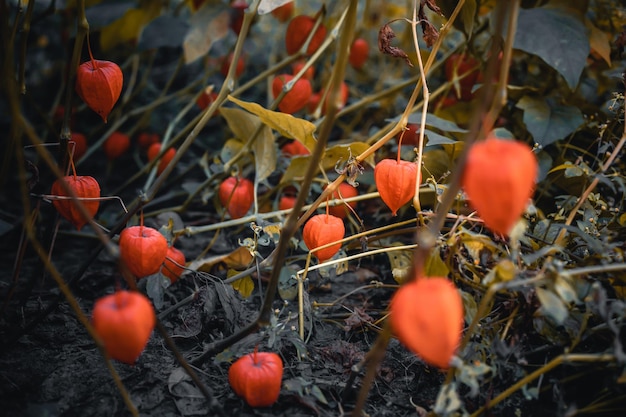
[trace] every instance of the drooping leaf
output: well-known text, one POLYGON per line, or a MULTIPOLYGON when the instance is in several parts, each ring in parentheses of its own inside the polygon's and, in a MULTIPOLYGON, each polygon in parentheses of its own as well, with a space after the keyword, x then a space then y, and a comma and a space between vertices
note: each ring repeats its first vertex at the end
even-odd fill
POLYGON ((245 102, 228 95, 229 100, 259 117, 261 121, 282 135, 286 137, 300 141, 308 149, 312 151, 316 143, 313 133, 316 128, 314 124, 308 121, 294 117, 291 115, 280 112, 270 111, 255 103, 245 102))
POLYGON ((138 50, 141 51, 163 47, 178 47, 182 46, 185 35, 189 29, 188 23, 183 19, 169 15, 164 15, 158 17, 147 24, 143 31, 141 32, 138 43, 138 50))
POLYGON ((255 182, 259 183, 269 177, 276 168, 277 159, 278 157, 273 135, 271 131, 267 126, 263 126, 262 130, 256 139, 253 146, 253 150, 255 157, 255 182))
POLYGON ((536 142, 544 147, 565 137, 576 130, 585 121, 579 108, 574 106, 569 106, 560 104, 549 98, 547 99, 524 96, 518 102, 516 106, 524 111, 523 121, 536 142))
POLYGON ((518 17, 518 25, 514 41, 514 48, 539 56, 544 61, 562 75, 571 89, 575 89, 579 81, 580 76, 586 64, 586 60, 590 50, 590 45, 586 27, 582 21, 573 14, 559 8, 547 7, 539 7, 527 9, 520 9, 518 17))
MULTIPOLYGON (((277 149, 274 141, 274 137, 270 129, 267 125, 263 125, 252 146, 252 150, 255 156, 255 180, 257 183, 267 178, 276 169, 277 155, 277 149)), ((224 108, 220 110, 230 128, 237 137, 243 141, 253 136, 261 124, 261 120, 256 116, 246 111, 234 108, 224 108)))
POLYGON ((278 290, 280 297, 284 300, 293 300, 297 295, 297 287, 298 281, 296 275, 298 269, 292 265, 287 265, 282 268, 281 269, 279 277, 278 290))
POLYGON ((214 43, 219 40, 225 37, 230 29, 230 14, 227 6, 221 4, 217 4, 200 8, 197 13, 193 14, 190 19, 191 26, 185 37, 183 44, 185 63, 188 64, 207 54, 214 43))
POLYGON ((446 144, 453 144, 457 141, 427 129, 425 129, 425 135, 427 139, 426 146, 430 146, 446 144))

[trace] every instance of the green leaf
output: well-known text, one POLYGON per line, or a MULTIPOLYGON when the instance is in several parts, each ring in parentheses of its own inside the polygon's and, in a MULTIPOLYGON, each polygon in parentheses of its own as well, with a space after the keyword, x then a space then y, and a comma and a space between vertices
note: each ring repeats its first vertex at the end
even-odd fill
POLYGON ((427 141, 426 146, 430 146, 446 144, 452 144, 456 142, 458 142, 445 136, 444 136, 427 129, 425 129, 425 136, 427 137, 427 141))
POLYGON ((286 137, 298 140, 308 149, 312 151, 316 143, 313 133, 316 129, 314 124, 305 120, 294 117, 292 115, 280 112, 270 111, 255 103, 245 102, 228 95, 228 99, 246 110, 258 116, 262 122, 282 135, 286 137))
MULTIPOLYGON (((455 122, 439 117, 431 113, 427 113, 426 118, 426 125, 437 129, 445 132, 460 133, 464 133, 468 130, 458 126, 455 122)), ((415 124, 420 125, 422 116, 421 111, 417 113, 413 113, 409 115, 407 123, 415 124)), ((391 119, 386 119, 386 121, 394 121, 396 122, 400 120, 401 116, 396 117, 391 119)))
POLYGON ((580 76, 586 64, 586 60, 590 50, 590 45, 586 27, 584 23, 574 15, 558 8, 546 7, 520 9, 518 17, 518 24, 513 47, 531 54, 537 55, 562 75, 571 89, 575 89, 579 81, 580 76))
POLYGON ((584 119, 581 112, 577 107, 562 105, 557 103, 550 99, 535 98, 527 96, 523 96, 518 102, 516 106, 524 111, 523 121, 536 142, 544 147, 566 137, 584 123, 584 119))

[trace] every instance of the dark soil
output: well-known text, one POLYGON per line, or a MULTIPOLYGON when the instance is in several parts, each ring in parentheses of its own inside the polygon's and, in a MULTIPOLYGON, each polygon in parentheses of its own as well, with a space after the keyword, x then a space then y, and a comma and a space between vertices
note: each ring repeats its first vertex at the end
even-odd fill
MULTIPOLYGON (((295 301, 283 302, 278 296, 275 302, 276 319, 270 327, 251 335, 194 368, 225 415, 257 416, 340 415, 351 412, 365 371, 354 368, 373 346, 392 289, 368 288, 351 293, 333 306, 307 309, 307 330, 304 343, 297 334, 297 305, 295 301), (273 407, 253 409, 235 395, 228 384, 227 374, 230 361, 253 350, 258 345, 259 349, 279 352, 285 365, 281 395, 273 407)), ((41 274, 39 263, 28 250, 15 293, 2 315, 2 349, 0 359, 0 414, 10 416, 125 416, 129 414, 98 349, 50 277, 41 274), (33 293, 22 299, 29 285, 33 285, 33 293)), ((207 274, 189 274, 167 289, 160 312, 195 293, 194 298, 160 319, 184 357, 190 360, 198 356, 207 344, 231 334, 255 318, 261 303, 257 289, 247 301, 207 274)), ((156 330, 134 366, 112 361, 140 414, 146 416, 168 416, 219 415, 219 410, 211 406, 189 379, 156 330)), ((392 338, 370 391, 365 411, 370 416, 415 416, 432 409, 445 377, 444 373, 427 365, 392 338)), ((310 274, 309 302, 330 303, 375 280, 394 283, 382 260, 369 260, 360 267, 331 278, 310 274)), ((85 274, 71 286, 83 313, 89 315, 95 299, 114 290, 110 284, 120 278, 112 258, 101 251, 85 274)), ((69 278, 93 251, 88 245, 72 248, 76 235, 66 230, 60 234, 54 250, 55 266, 69 278)), ((558 401, 526 401, 520 392, 511 396, 495 415, 516 415, 516 410, 525 410, 521 415, 557 415, 558 401)), ((501 391, 518 375, 508 374, 503 366, 501 375, 495 377, 474 397, 463 398, 464 406, 469 411, 483 404, 489 396, 501 391)), ((6 299, 10 282, 11 258, 5 255, 3 262, 2 301, 6 299)), ((15 251, 18 228, 14 229, 4 241, 3 254, 15 251)), ((199 238, 184 238, 185 251, 200 250, 202 242, 199 238)))

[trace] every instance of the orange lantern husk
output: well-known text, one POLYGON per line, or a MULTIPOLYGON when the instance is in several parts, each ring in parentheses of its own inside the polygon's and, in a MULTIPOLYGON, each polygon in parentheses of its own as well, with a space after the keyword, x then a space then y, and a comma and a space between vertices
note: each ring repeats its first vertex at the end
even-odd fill
MULTIPOLYGON (((311 217, 304 226, 303 231, 303 239, 307 247, 311 250, 343 239, 345 234, 345 227, 342 219, 332 215, 326 214, 320 214, 311 217)), ((315 252, 313 254, 318 258, 319 262, 323 262, 333 257, 340 249, 342 244, 339 242, 335 244, 315 252)))
POLYGON ((490 137, 484 141, 474 144, 468 153, 462 179, 462 186, 469 199, 469 203, 478 213, 490 230, 503 235, 508 236, 515 224, 524 212, 533 193, 536 179, 538 174, 538 162, 530 147, 523 143, 517 141, 490 137))
POLYGON ((428 363, 442 369, 448 368, 451 360, 459 346, 462 334, 463 320, 464 315, 462 299, 457 289, 447 278, 439 277, 421 277, 400 287, 393 296, 390 306, 390 321, 393 332, 404 346, 428 363))
POLYGON ((398 209, 414 198, 418 173, 416 164, 408 161, 392 159, 384 159, 376 164, 374 171, 375 182, 382 200, 391 210, 393 215, 396 217, 398 209))

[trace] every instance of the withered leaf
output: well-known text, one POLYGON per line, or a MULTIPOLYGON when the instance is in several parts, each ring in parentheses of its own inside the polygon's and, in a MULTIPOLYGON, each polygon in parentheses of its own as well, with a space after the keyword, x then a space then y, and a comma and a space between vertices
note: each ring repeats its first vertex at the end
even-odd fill
POLYGON ((420 8, 420 12, 423 9, 424 5, 434 12, 440 15, 443 15, 443 13, 439 7, 436 4, 434 0, 421 0, 420 8))
POLYGON ((422 27, 424 40, 428 47, 432 47, 437 40, 439 36, 438 32, 431 22, 427 21, 422 21, 422 27))
POLYGON ((345 319, 345 323, 344 330, 348 331, 360 328, 366 323, 373 323, 374 319, 370 315, 366 313, 364 308, 355 307, 353 312, 349 317, 345 319))
POLYGON ((384 24, 379 31, 378 42, 379 50, 384 53, 392 56, 396 58, 403 58, 409 66, 413 67, 413 65, 410 61, 408 55, 401 49, 397 47, 391 46, 391 40, 396 36, 395 34, 388 24, 384 24))
POLYGON ((439 34, 433 24, 429 21, 424 9, 425 6, 436 13, 441 15, 442 13, 438 6, 430 0, 421 0, 420 6, 418 14, 418 18, 421 25, 424 39, 428 47, 432 47, 433 44, 437 41, 439 34))

